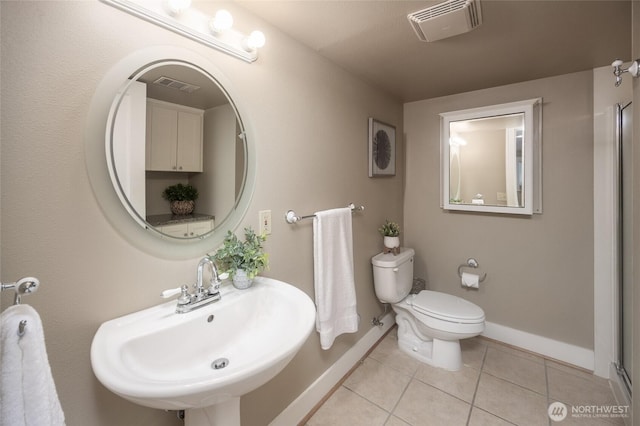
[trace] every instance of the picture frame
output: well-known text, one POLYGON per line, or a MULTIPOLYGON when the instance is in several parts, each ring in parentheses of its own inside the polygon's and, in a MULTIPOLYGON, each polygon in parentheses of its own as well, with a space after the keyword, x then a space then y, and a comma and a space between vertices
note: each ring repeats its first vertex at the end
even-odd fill
POLYGON ((369 177, 382 177, 395 176, 396 172, 396 130, 395 126, 377 120, 369 116, 369 130, 368 135, 369 157, 369 177))

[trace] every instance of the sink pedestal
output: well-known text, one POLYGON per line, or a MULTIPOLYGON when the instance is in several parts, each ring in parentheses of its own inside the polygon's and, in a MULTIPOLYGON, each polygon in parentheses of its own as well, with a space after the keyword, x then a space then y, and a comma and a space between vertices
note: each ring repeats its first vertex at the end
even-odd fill
POLYGON ((185 426, 217 426, 221 425, 228 426, 240 426, 240 397, 232 397, 231 399, 205 408, 195 408, 185 410, 185 426))

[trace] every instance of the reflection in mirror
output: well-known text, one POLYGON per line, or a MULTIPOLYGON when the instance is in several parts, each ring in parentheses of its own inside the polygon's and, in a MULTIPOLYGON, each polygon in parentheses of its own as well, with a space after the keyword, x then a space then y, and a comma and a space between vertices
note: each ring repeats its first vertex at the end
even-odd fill
POLYGON ((233 212, 242 193, 246 174, 246 143, 242 123, 234 104, 222 86, 206 71, 190 63, 172 60, 153 63, 136 73, 114 101, 110 137, 106 142, 111 178, 122 203, 133 217, 145 228, 154 230, 163 237, 198 240, 209 235, 233 212), (162 196, 166 187, 177 184, 190 185, 196 188, 198 195, 193 213, 172 214, 169 201, 162 196))
POLYGON ((534 178, 539 180, 539 167, 540 99, 440 114, 442 119, 441 141, 442 163, 442 185, 443 208, 450 210, 459 210, 493 212, 516 214, 529 214, 540 212, 539 196, 540 184, 534 184, 534 178))

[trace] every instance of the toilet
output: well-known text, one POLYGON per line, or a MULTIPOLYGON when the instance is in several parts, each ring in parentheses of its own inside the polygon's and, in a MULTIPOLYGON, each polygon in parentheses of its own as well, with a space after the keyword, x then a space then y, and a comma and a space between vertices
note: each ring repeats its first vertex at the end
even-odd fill
POLYGON ((479 306, 459 297, 435 291, 423 290, 416 294, 410 294, 413 283, 413 260, 415 253, 412 248, 401 248, 400 254, 380 253, 372 258, 375 291, 379 300, 384 303, 390 303, 396 313, 396 322, 398 326, 398 341, 400 349, 415 359, 430 365, 453 371, 459 370, 462 365, 460 344, 458 340, 477 336, 484 331, 485 313, 479 306))

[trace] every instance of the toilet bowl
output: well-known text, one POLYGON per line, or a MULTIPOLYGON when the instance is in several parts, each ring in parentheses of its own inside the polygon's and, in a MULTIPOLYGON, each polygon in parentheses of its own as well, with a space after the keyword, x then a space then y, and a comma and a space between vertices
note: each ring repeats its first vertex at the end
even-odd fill
POLYGON ((390 303, 396 314, 396 322, 398 326, 398 341, 400 349, 412 357, 427 364, 453 371, 459 370, 462 365, 460 344, 458 340, 477 336, 484 331, 485 312, 478 306, 460 297, 434 291, 424 290, 416 294, 410 294, 413 282, 413 266, 414 250, 409 248, 401 248, 399 255, 380 253, 372 258, 375 291, 379 300, 384 303, 390 303))

